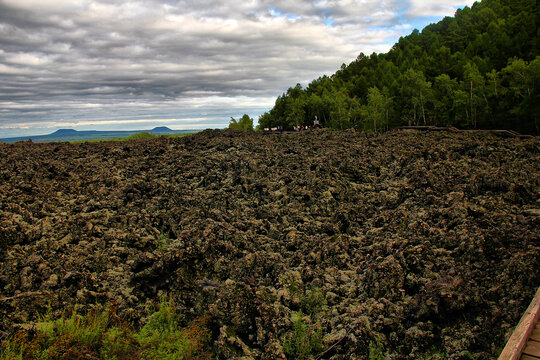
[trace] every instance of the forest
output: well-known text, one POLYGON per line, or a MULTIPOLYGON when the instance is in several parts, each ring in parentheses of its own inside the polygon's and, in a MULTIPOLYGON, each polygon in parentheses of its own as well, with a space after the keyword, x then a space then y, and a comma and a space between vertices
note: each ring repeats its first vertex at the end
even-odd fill
POLYGON ((456 11, 455 17, 446 17, 438 23, 427 26, 421 32, 415 29, 410 35, 400 38, 388 53, 366 55, 362 53, 348 65, 344 64, 331 76, 322 76, 314 80, 304 88, 299 84, 290 88, 276 99, 274 107, 259 117, 259 128, 282 126, 287 129, 300 125, 312 125, 316 116, 323 126, 333 129, 353 129, 378 132, 404 125, 424 125, 453 126, 463 129, 508 129, 530 134, 540 134, 540 103, 539 94, 540 72, 539 36, 540 32, 538 4, 536 0, 485 0, 456 11))

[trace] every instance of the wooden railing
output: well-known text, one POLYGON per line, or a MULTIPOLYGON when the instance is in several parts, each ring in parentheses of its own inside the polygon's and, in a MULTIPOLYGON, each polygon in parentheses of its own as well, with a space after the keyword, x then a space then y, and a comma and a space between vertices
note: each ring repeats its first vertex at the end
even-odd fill
POLYGON ((536 294, 507 343, 498 360, 516 360, 520 359, 525 360, 536 360, 540 359, 540 326, 537 324, 540 317, 540 286, 536 293, 536 294))

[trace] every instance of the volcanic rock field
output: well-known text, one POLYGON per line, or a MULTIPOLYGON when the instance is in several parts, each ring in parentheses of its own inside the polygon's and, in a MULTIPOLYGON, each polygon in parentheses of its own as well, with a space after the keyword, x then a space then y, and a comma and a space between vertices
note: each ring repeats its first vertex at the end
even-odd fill
POLYGON ((0 145, 0 341, 23 329, 28 330, 49 307, 58 316, 75 305, 81 313, 99 304, 114 304, 120 317, 138 327, 149 317, 148 307, 167 297, 188 321, 205 316, 209 318, 213 356, 218 359, 275 359, 294 358, 291 339, 319 340, 319 344, 306 344, 304 358, 327 359, 367 359, 378 354, 387 359, 496 359, 540 283, 540 139, 503 138, 479 133, 392 131, 379 136, 350 131, 315 130, 285 135, 209 130, 188 137, 118 142, 36 144, 28 142, 0 145))

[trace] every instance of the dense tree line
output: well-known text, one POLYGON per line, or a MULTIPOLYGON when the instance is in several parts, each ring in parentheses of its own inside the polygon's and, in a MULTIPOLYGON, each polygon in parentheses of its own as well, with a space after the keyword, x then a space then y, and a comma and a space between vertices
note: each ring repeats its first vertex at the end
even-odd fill
POLYGON ((299 84, 278 97, 273 108, 258 119, 261 129, 280 125, 287 129, 297 125, 311 125, 316 115, 324 126, 336 129, 355 128, 367 131, 379 131, 402 125, 452 125, 461 128, 492 128, 509 129, 536 134, 540 134, 540 19, 537 0, 485 0, 457 11, 454 17, 447 17, 438 23, 429 25, 421 33, 417 30, 399 40, 388 53, 368 56, 362 53, 348 65, 344 64, 334 75, 319 77, 304 88, 299 84))

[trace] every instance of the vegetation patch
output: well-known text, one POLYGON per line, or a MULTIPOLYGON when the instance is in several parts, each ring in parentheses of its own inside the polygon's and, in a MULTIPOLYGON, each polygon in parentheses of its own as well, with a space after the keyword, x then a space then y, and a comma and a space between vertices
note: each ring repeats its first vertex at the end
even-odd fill
POLYGON ((209 318, 205 317, 194 320, 186 327, 181 326, 182 317, 169 302, 162 301, 144 326, 137 331, 128 323, 119 318, 114 307, 110 306, 102 311, 94 310, 85 315, 78 314, 75 310, 68 316, 64 316, 53 320, 51 311, 42 317, 31 332, 20 331, 11 339, 4 344, 0 353, 0 359, 6 360, 27 359, 53 360, 58 359, 101 359, 105 360, 164 359, 211 359, 211 354, 209 345, 210 333, 207 327, 209 318))
POLYGON ((283 343, 283 349, 289 358, 294 359, 304 360, 320 353, 323 349, 323 337, 321 325, 320 323, 313 323, 311 317, 300 312, 296 312, 291 315, 292 331, 287 334, 283 343))
POLYGON ((158 137, 158 135, 153 134, 149 132, 140 132, 127 137, 125 140, 138 140, 153 139, 158 137))

